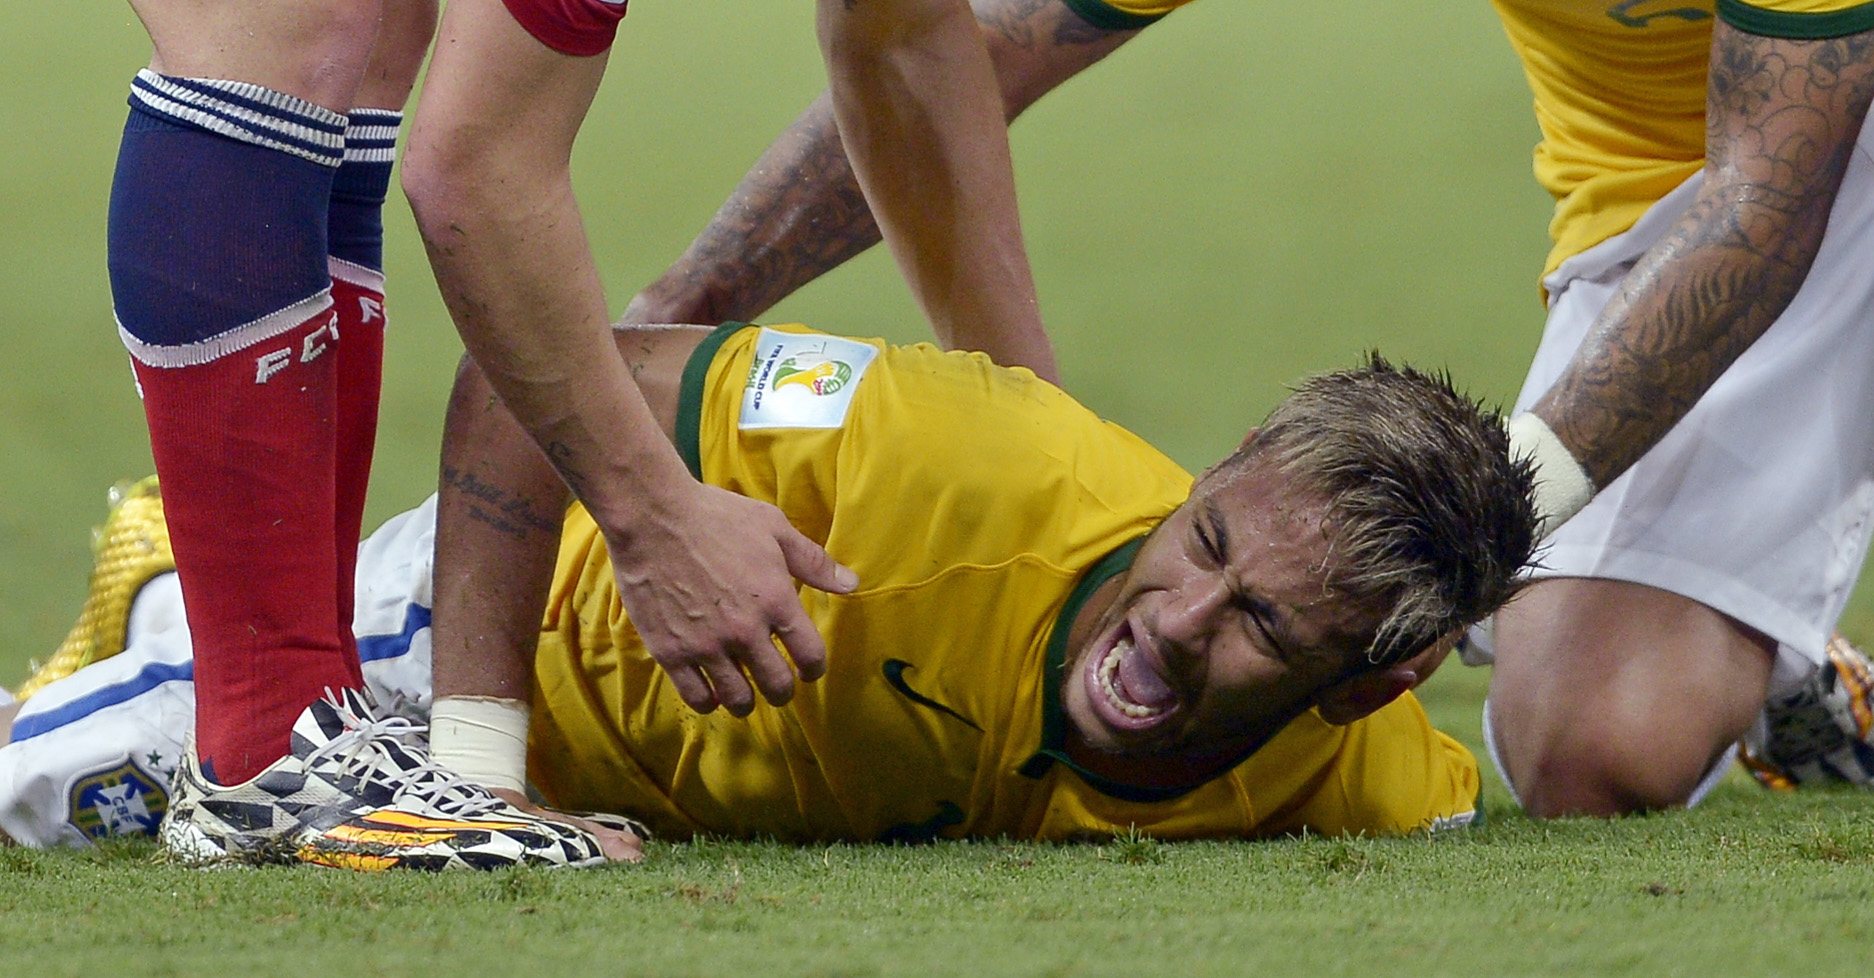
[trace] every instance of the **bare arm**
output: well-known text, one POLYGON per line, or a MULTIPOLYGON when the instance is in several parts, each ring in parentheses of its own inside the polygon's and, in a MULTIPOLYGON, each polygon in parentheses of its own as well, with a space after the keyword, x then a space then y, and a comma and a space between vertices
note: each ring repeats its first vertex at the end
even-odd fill
MULTIPOLYGON (((532 655, 539 637, 542 609, 557 558, 563 518, 572 496, 531 439, 504 406, 473 359, 462 358, 445 422, 437 525, 433 628, 435 696, 474 695, 527 701, 531 695, 532 655)), ((618 354, 644 396, 663 438, 672 439, 680 376, 689 354, 709 330, 699 327, 643 327, 614 333, 618 354)))
POLYGON ((569 170, 571 145, 604 70, 604 57, 572 57, 549 50, 525 32, 498 0, 455 0, 447 6, 406 159, 403 178, 441 290, 465 345, 505 404, 599 523, 612 556, 621 597, 646 644, 687 704, 703 712, 720 705, 743 715, 754 706, 748 678, 771 702, 785 702, 793 693, 795 674, 773 640, 779 636, 804 679, 823 672, 824 644, 798 601, 795 578, 829 591, 850 591, 856 581, 773 507, 694 481, 667 440, 612 344, 601 286, 573 195, 569 170))
POLYGON ((944 346, 986 352, 999 363, 1025 366, 1058 383, 1058 370, 1040 318, 1033 280, 1022 240, 1003 108, 988 53, 966 0, 819 0, 817 25, 835 117, 854 171, 899 268, 944 346))
POLYGON ((501 402, 472 358, 463 356, 445 418, 437 517, 433 627, 434 697, 469 695, 530 701, 533 652, 538 640, 542 609, 556 561, 563 517, 572 495, 533 442, 501 402))
POLYGON ((1534 408, 1598 488, 1606 485, 1632 464, 1676 423, 1726 368, 1780 316, 1802 284, 1816 254, 1874 87, 1874 31, 1825 40, 1788 40, 1751 35, 1721 22, 1714 29, 1707 114, 1707 159, 1702 188, 1680 225, 1641 259, 1594 326, 1566 372, 1534 408))
MULTIPOLYGON (((823 94, 767 149, 681 258, 629 303, 622 319, 632 323, 753 321, 807 283, 875 245, 881 237, 840 142, 830 96, 823 94)), ((1137 35, 1138 30, 1108 30, 1090 25, 1059 0, 980 0, 975 9, 996 73, 1006 119, 1013 119, 1044 95, 1137 35)))

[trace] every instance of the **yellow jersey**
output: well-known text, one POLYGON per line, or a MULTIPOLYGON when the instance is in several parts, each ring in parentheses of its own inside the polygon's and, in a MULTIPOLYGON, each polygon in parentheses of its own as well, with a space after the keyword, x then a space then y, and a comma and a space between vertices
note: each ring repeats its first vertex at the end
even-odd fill
POLYGON ((1707 74, 1714 16, 1755 35, 1804 38, 1837 36, 1874 28, 1874 3, 1867 0, 1493 0, 1531 87, 1542 138, 1535 151, 1535 177, 1558 200, 1549 231, 1554 244, 1543 271, 1544 277, 1568 258, 1631 227, 1646 209, 1700 169, 1704 160, 1707 74))
POLYGON ((583 509, 570 514, 538 652, 529 775, 555 804, 633 814, 666 838, 706 833, 806 841, 981 837, 1052 839, 1105 835, 1133 824, 1159 838, 1241 837, 1308 829, 1324 833, 1404 831, 1469 818, 1479 786, 1475 762, 1463 748, 1434 731, 1409 697, 1348 728, 1305 716, 1233 770, 1199 785, 1144 791, 1083 774, 1066 759, 1060 699, 1067 629, 1090 592, 1126 568, 1141 539, 1188 496, 1191 476, 1132 434, 1097 417, 1028 371, 997 368, 983 356, 832 337, 797 327, 727 327, 697 349, 683 378, 678 448, 703 480, 779 506, 793 523, 859 574, 861 589, 847 596, 802 589, 801 600, 828 643, 828 673, 780 709, 761 702, 747 719, 689 711, 648 655, 621 608, 603 541, 583 509))

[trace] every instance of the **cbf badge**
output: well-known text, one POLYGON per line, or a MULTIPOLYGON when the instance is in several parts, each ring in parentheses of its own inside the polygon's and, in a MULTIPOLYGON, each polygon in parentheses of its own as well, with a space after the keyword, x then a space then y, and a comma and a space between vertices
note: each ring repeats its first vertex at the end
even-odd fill
POLYGON ((790 428, 837 428, 843 425, 858 383, 879 350, 870 344, 818 334, 794 334, 762 328, 743 394, 739 425, 743 429, 790 428))
POLYGON ((70 802, 72 824, 91 839, 123 835, 154 835, 167 806, 168 797, 164 785, 127 760, 118 766, 81 778, 71 787, 70 802))

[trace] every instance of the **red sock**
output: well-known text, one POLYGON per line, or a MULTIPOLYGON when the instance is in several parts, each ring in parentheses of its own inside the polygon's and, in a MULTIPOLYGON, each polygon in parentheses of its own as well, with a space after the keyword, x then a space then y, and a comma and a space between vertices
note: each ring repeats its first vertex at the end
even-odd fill
POLYGON ((335 319, 329 308, 281 334, 197 365, 155 367, 135 360, 195 650, 197 754, 219 784, 243 783, 289 751, 291 726, 303 709, 329 687, 359 687, 363 683, 356 655, 347 653, 338 633, 332 588, 337 562, 334 533, 335 319))
POLYGON ((356 659, 356 643, 351 628, 355 599, 355 568, 378 421, 385 329, 383 274, 336 258, 329 260, 333 276, 333 295, 338 324, 336 405, 335 524, 338 629, 345 648, 356 659))

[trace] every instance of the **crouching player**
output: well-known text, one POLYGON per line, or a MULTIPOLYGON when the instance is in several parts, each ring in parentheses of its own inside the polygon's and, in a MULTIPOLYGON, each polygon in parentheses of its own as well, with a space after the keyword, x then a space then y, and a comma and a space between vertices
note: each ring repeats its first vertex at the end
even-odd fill
MULTIPOLYGON (((618 344, 665 430, 702 480, 772 503, 861 578, 853 594, 801 593, 826 643, 825 674, 781 706, 755 701, 745 716, 691 711, 621 612, 609 560, 593 521, 577 506, 567 515, 534 667, 526 777, 551 804, 629 814, 672 839, 703 833, 810 841, 985 836, 1050 839, 1097 835, 1133 824, 1159 838, 1254 837, 1298 831, 1392 833, 1464 824, 1474 817, 1479 777, 1470 753, 1432 728, 1407 690, 1420 678, 1421 651, 1503 603, 1534 542, 1529 472, 1510 458, 1499 420, 1434 378, 1380 361, 1305 381, 1231 455, 1194 480, 1162 455, 1025 371, 997 368, 981 356, 836 338, 804 327, 621 329, 618 344)), ((128 650, 40 688, 24 701, 0 756, 0 827, 18 841, 42 846, 155 827, 190 712, 189 651, 176 593, 158 575, 128 612, 128 650)), ((378 697, 420 716, 427 708, 434 500, 385 524, 361 549, 357 622, 366 674, 378 697)), ((529 445, 492 442, 478 466, 539 464, 529 445)), ((499 531, 504 509, 493 500, 460 516, 499 531)))

